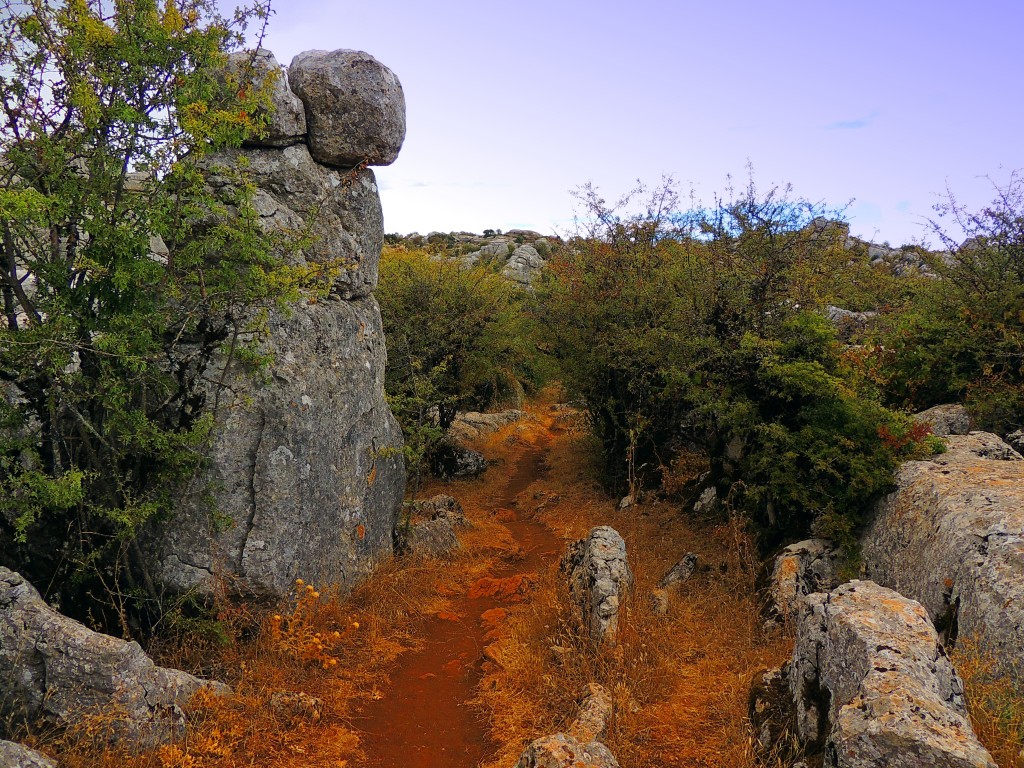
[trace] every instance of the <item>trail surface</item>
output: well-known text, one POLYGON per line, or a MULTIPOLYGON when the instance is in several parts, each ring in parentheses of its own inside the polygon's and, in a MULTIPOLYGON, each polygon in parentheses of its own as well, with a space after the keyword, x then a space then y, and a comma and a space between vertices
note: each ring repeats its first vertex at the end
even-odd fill
POLYGON ((549 437, 546 431, 533 435, 521 449, 512 453, 506 466, 490 468, 484 480, 495 489, 488 510, 505 524, 524 556, 513 564, 497 568, 488 576, 477 580, 443 612, 428 621, 422 631, 423 647, 402 656, 391 678, 391 684, 381 698, 367 704, 354 724, 360 730, 368 768, 475 768, 495 750, 477 709, 470 705, 483 672, 484 652, 490 630, 504 615, 503 606, 522 600, 535 573, 558 556, 563 541, 545 526, 529 518, 519 498, 532 483, 546 472, 549 437))

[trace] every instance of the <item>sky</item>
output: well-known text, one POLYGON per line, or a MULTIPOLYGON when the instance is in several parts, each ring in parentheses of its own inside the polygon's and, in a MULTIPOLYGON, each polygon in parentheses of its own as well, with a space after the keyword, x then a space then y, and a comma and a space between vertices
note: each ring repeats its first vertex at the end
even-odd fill
POLYGON ((726 188, 729 176, 744 184, 749 165, 759 189, 790 183, 796 196, 844 210, 854 235, 895 245, 927 239, 927 222, 948 189, 970 210, 983 206, 1014 169, 1024 168, 1024 82, 1020 50, 1024 15, 1022 0, 629 0, 520 0, 513 2, 434 0, 276 0, 265 44, 284 65, 301 50, 349 48, 368 52, 397 73, 407 102, 407 139, 396 163, 377 172, 388 233, 528 228, 546 233, 571 231, 577 207, 571 191, 590 181, 611 201, 640 182, 656 184, 666 173, 706 202, 726 188))

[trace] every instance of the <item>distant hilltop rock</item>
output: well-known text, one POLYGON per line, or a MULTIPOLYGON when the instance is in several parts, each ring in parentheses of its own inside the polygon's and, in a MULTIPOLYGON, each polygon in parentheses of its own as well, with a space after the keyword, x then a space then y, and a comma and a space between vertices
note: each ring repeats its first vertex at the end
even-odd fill
POLYGON ((425 236, 416 232, 406 235, 390 234, 385 237, 388 244, 409 247, 431 248, 441 257, 457 259, 467 264, 490 264, 500 267, 503 275, 525 288, 529 288, 546 264, 555 246, 563 242, 558 235, 544 235, 533 230, 514 229, 506 232, 498 230, 486 230, 482 235, 466 232, 431 232, 425 236))

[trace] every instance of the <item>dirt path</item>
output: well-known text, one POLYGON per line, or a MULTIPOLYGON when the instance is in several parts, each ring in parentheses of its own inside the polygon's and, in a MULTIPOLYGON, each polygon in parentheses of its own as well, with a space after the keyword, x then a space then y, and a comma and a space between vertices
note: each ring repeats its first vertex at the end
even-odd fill
POLYGON ((524 556, 515 563, 494 569, 490 576, 478 580, 462 595, 452 600, 451 608, 430 619, 422 629, 423 648, 402 656, 381 699, 369 702, 353 723, 361 733, 364 750, 368 756, 367 768, 475 768, 495 751, 487 733, 487 724, 470 704, 483 673, 483 652, 495 622, 504 617, 504 607, 520 600, 536 573, 558 556, 563 541, 545 526, 528 518, 518 497, 546 471, 550 439, 546 431, 533 436, 528 443, 510 457, 509 465, 490 469, 488 481, 496 486, 491 502, 493 512, 508 529, 524 556))

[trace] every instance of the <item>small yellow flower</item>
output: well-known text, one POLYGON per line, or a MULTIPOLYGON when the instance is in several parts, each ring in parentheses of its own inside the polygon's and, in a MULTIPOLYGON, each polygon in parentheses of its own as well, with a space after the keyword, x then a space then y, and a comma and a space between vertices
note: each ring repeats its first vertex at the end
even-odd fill
POLYGON ((305 583, 303 579, 299 578, 297 579, 296 580, 296 585, 301 587, 305 583))

